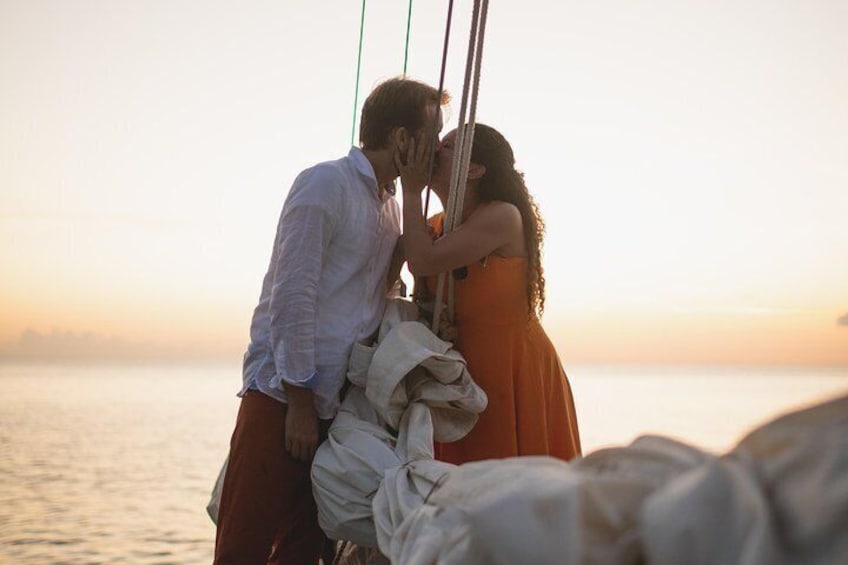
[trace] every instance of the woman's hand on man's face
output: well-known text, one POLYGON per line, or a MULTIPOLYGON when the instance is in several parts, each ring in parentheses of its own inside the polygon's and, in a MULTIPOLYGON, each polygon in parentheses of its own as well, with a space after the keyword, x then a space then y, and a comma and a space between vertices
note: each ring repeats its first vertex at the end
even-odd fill
POLYGON ((433 149, 432 145, 425 142, 420 138, 410 138, 405 154, 400 147, 395 148, 394 161, 400 175, 403 191, 412 194, 420 194, 428 181, 428 168, 431 162, 431 156, 433 149))

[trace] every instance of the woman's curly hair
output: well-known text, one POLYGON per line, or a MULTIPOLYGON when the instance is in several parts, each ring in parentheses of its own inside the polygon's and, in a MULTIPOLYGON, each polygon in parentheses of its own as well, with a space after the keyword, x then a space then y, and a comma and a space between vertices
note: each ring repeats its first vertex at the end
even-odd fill
POLYGON ((478 122, 475 126, 471 158, 472 162, 485 166, 485 174, 481 177, 477 189, 477 195, 480 202, 501 201, 511 203, 517 207, 522 217, 523 231, 528 253, 528 274, 527 293, 529 312, 538 316, 542 316, 545 299, 545 281, 541 258, 545 230, 545 226, 537 205, 526 186, 523 173, 516 170, 513 150, 503 135, 493 128, 478 122))

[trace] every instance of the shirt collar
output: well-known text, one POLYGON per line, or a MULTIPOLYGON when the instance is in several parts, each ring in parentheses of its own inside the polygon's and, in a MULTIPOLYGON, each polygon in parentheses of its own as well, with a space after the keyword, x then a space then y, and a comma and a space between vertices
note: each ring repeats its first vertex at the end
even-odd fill
MULTIPOLYGON (((372 165, 359 147, 352 146, 347 157, 351 159, 357 171, 363 176, 371 181, 372 187, 376 196, 380 194, 379 188, 377 182, 376 174, 372 165)), ((395 194, 395 187, 393 181, 388 190, 383 192, 383 196, 382 201, 384 202, 395 194)))

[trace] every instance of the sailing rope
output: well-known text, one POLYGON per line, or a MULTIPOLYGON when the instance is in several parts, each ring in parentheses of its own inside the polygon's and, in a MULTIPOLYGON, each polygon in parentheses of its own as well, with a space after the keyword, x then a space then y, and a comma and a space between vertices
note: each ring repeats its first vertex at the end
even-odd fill
POLYGON ((404 54, 403 75, 405 76, 407 73, 408 53, 409 49, 409 43, 411 22, 412 10, 412 0, 409 0, 408 11, 407 24, 405 46, 404 50, 404 54))
POLYGON ((364 31, 366 0, 362 0, 361 7, 359 42, 357 60, 357 65, 355 81, 355 88, 351 137, 351 147, 355 144, 356 121, 358 104, 358 96, 362 54, 362 50, 364 31))
MULTIPOLYGON (((472 19, 459 117, 456 144, 459 149, 452 166, 448 200, 445 211, 444 233, 453 232, 460 223, 473 142, 485 30, 488 10, 488 0, 474 0, 472 19)), ((362 0, 351 135, 351 145, 355 145, 359 86, 360 80, 365 18, 366 0, 362 0)), ((439 85, 439 103, 444 91, 444 81, 454 1, 450 0, 448 10, 439 85)), ((446 273, 441 273, 438 278, 432 330, 438 334, 446 273)), ((407 73, 412 10, 412 0, 409 0, 404 54, 403 75, 407 73)), ((428 213, 435 151, 431 151, 428 169, 427 189, 424 208, 425 221, 428 213)), ((454 279, 450 276, 448 292, 448 320, 454 320, 454 279)), ((442 105, 438 104, 434 127, 433 142, 435 146, 442 105)))
POLYGON ((441 65, 438 93, 438 104, 437 108, 436 119, 433 124, 433 134, 431 137, 433 144, 431 148, 428 169, 427 184, 424 208, 424 217, 426 222, 428 214, 431 190, 431 184, 435 154, 435 149, 441 118, 441 102, 444 91, 444 82, 452 19, 453 5, 453 0, 450 0, 446 20, 446 26, 441 65))
MULTIPOLYGON (((366 0, 362 0, 361 7, 360 25, 355 84, 351 137, 351 145, 355 145, 356 135, 356 122, 358 111, 358 96, 360 80, 365 18, 366 0)), ((404 50, 403 75, 407 74, 412 11, 413 0, 409 0, 408 8, 406 34, 404 50)), ((440 98, 441 96, 441 87, 440 89, 440 98)), ((450 1, 452 6, 453 0, 450 1)))
MULTIPOLYGON (((453 231, 460 223, 473 141, 482 57, 483 45, 489 0, 475 0, 471 27, 460 111, 458 122, 460 126, 457 131, 455 146, 459 148, 459 154, 455 158, 452 166, 449 196, 445 211, 444 234, 453 231), (467 124, 466 117, 469 95, 469 83, 472 83, 470 96, 471 100, 467 124)), ((444 292, 444 283, 447 273, 441 273, 438 278, 433 320, 432 331, 438 335, 444 292)), ((454 278, 449 276, 448 301, 448 319, 452 321, 454 317, 454 278)))

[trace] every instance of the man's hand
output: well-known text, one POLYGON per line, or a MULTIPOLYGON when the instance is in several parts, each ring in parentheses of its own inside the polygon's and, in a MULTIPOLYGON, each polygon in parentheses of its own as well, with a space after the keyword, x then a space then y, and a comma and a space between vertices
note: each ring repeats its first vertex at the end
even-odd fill
POLYGON ((305 462, 311 462, 317 448, 319 435, 317 414, 314 407, 312 391, 308 389, 284 384, 288 400, 286 418, 285 449, 295 459, 305 462))

